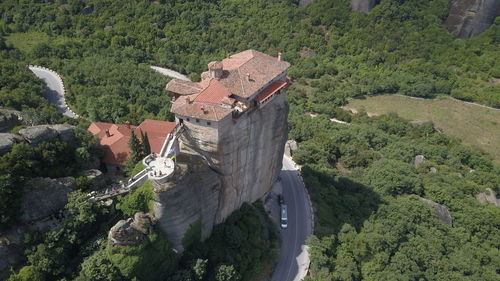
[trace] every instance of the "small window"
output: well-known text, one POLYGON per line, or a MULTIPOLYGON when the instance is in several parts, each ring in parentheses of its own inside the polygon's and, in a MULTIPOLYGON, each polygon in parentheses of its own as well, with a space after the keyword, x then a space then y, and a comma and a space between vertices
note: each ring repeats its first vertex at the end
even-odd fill
POLYGON ((207 125, 211 125, 211 122, 209 121, 207 121, 207 125))
POLYGON ((188 121, 190 121, 190 119, 188 118, 185 119, 188 121))
POLYGON ((179 123, 182 124, 183 123, 183 119, 181 118, 179 118, 179 123))
POLYGON ((200 121, 200 119, 196 119, 196 122, 199 123, 200 121))

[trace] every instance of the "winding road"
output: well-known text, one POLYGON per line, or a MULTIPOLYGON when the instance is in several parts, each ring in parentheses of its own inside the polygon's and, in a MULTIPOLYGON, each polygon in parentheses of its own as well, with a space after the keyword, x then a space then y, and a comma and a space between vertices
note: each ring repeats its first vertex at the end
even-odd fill
POLYGON ((293 161, 285 155, 283 159, 283 167, 280 175, 281 179, 282 193, 285 203, 288 207, 288 229, 281 229, 281 233, 282 239, 281 244, 280 259, 272 276, 272 281, 298 281, 303 279, 307 273, 309 262, 308 248, 305 241, 313 233, 313 222, 309 198, 306 192, 304 184, 301 179, 300 174, 293 161))
POLYGON ((150 66, 150 68, 166 76, 183 80, 187 81, 191 81, 188 77, 176 71, 170 69, 154 66, 150 66))
POLYGON ((46 84, 46 90, 45 97, 51 104, 55 105, 58 111, 64 115, 74 119, 80 117, 76 114, 70 110, 65 100, 64 93, 64 86, 62 80, 58 74, 48 69, 43 67, 33 66, 29 66, 29 69, 39 78, 43 80, 46 84))

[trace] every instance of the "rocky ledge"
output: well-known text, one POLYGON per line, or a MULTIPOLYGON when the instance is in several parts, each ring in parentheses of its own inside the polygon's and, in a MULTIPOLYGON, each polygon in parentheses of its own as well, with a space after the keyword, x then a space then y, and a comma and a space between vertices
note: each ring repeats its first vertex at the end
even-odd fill
POLYGON ((152 228, 155 222, 153 215, 147 213, 139 212, 134 215, 134 218, 130 218, 126 220, 121 220, 110 229, 108 236, 108 240, 111 245, 130 246, 135 246, 140 245, 146 236, 152 232, 152 228))

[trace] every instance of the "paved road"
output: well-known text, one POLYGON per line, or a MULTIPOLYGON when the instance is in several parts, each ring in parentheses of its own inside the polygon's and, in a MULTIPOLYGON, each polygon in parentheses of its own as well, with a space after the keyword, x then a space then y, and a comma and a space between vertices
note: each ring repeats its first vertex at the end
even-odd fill
POLYGON ((150 66, 150 68, 162 74, 170 77, 179 79, 187 81, 191 81, 188 77, 176 71, 169 69, 159 67, 155 66, 150 66))
POLYGON ((281 174, 281 183, 285 202, 288 207, 288 228, 281 231, 282 237, 280 259, 271 279, 273 281, 299 281, 306 275, 309 264, 309 258, 305 241, 312 233, 312 220, 311 211, 307 194, 306 194, 304 185, 299 177, 299 173, 295 167, 294 162, 286 156, 283 157, 283 166, 281 174))
POLYGON ((61 79, 56 73, 45 68, 38 67, 34 66, 30 66, 29 69, 38 77, 43 80, 46 84, 46 91, 45 96, 49 101, 51 103, 55 105, 59 112, 63 113, 62 114, 71 118, 78 118, 78 116, 71 111, 68 107, 65 101, 64 92, 64 87, 61 79))

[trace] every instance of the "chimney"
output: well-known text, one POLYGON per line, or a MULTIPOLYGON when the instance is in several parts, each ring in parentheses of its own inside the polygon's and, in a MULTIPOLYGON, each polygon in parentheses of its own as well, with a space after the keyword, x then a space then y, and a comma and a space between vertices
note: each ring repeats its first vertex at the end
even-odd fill
POLYGON ((281 61, 282 59, 282 53, 280 52, 278 52, 278 61, 281 61))
POLYGON ((209 73, 209 77, 214 79, 218 79, 222 78, 223 72, 223 66, 221 62, 217 61, 213 61, 208 64, 209 73))
POLYGON ((111 135, 109 131, 110 130, 107 130, 105 131, 106 137, 111 137, 111 135))
POLYGON ((131 126, 130 120, 129 122, 128 120, 124 122, 128 129, 130 129, 130 124, 131 126))
POLYGON ((189 104, 191 103, 191 101, 189 97, 186 97, 186 103, 189 104))
POLYGON ((249 82, 251 81, 250 75, 248 72, 246 75, 248 83, 249 82))

